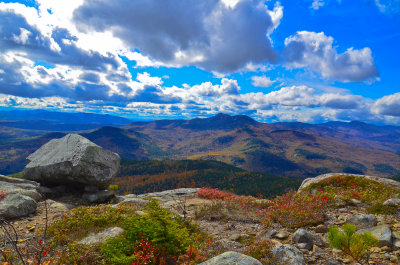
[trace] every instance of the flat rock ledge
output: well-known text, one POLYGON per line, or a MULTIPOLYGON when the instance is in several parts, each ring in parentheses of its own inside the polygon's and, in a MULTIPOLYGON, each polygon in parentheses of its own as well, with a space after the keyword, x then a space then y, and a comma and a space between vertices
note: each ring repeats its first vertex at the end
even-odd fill
POLYGON ((1 175, 0 176, 0 191, 7 195, 15 194, 19 194, 24 195, 30 197, 37 202, 41 200, 42 196, 39 190, 40 188, 40 184, 36 182, 28 180, 21 179, 9 177, 1 175))
POLYGON ((259 261, 249 256, 235 252, 231 251, 224 253, 204 262, 199 264, 200 265, 252 265, 261 265, 263 264, 259 261))
POLYGON ((308 178, 304 180, 298 190, 299 192, 303 190, 312 184, 317 183, 318 183, 323 180, 336 176, 353 176, 365 178, 371 180, 376 181, 382 184, 400 189, 400 182, 391 179, 378 177, 376 176, 361 175, 357 174, 339 173, 329 173, 327 174, 319 175, 319 176, 312 178, 308 178))

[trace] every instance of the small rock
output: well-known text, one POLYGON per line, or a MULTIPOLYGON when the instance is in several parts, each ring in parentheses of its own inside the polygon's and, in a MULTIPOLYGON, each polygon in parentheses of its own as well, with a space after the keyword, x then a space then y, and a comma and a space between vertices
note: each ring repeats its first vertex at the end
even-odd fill
POLYGON ((36 201, 30 197, 18 193, 16 194, 10 194, 3 198, 0 202, 0 216, 6 219, 10 219, 28 216, 36 211, 37 205, 36 201))
POLYGON ((297 248, 299 248, 301 250, 305 249, 308 250, 312 250, 312 245, 311 245, 307 243, 298 243, 296 244, 297 248))
POLYGON ((389 257, 391 262, 396 262, 396 264, 399 260, 399 258, 395 255, 390 255, 390 257, 389 257))
POLYGON ((269 229, 263 236, 262 234, 262 238, 270 238, 276 235, 277 231, 274 229, 273 228, 269 229))
POLYGON ((295 247, 291 245, 285 244, 278 246, 272 248, 271 251, 274 256, 279 264, 302 265, 306 265, 305 260, 303 255, 302 252, 295 247))
POLYGON ((274 237, 279 239, 282 240, 283 240, 289 237, 289 233, 285 231, 279 231, 278 233, 274 235, 274 237))
POLYGON ((376 226, 377 224, 377 219, 371 214, 355 214, 357 215, 353 215, 346 221, 349 223, 355 224, 356 225, 358 229, 370 228, 376 226))
POLYGON ((362 204, 362 202, 358 200, 353 198, 353 199, 350 200, 351 204, 356 205, 362 204))
POLYGON ((359 234, 362 234, 366 232, 371 232, 373 236, 375 236, 379 241, 379 245, 382 246, 390 246, 392 245, 392 241, 391 236, 392 238, 392 233, 390 227, 386 225, 382 225, 374 227, 359 230, 355 233, 359 234))
POLYGON ((329 258, 326 262, 326 265, 342 265, 342 263, 337 260, 333 258, 329 258))
POLYGON ((306 243, 307 245, 305 248, 309 250, 313 249, 313 245, 317 245, 321 247, 325 246, 325 244, 321 238, 317 235, 313 234, 312 232, 307 229, 303 228, 299 228, 293 235, 293 241, 297 243, 306 243))
POLYGON ((400 199, 398 198, 393 198, 386 200, 383 204, 383 205, 388 206, 399 206, 400 204, 400 199))
POLYGON ((293 234, 293 241, 298 244, 296 245, 301 249, 305 249, 312 250, 314 242, 314 236, 308 229, 300 228, 293 234))
POLYGON ((400 248, 400 240, 396 240, 394 243, 394 246, 398 248, 400 248))
POLYGON ((89 245, 101 243, 106 241, 107 239, 119 236, 124 232, 124 229, 117 227, 112 227, 108 228, 99 233, 93 234, 91 234, 78 242, 78 244, 82 244, 89 245))
POLYGON ((235 252, 231 251, 224 253, 204 262, 199 264, 200 265, 252 265, 261 265, 263 264, 259 261, 249 256, 235 252))
POLYGON ((315 229, 315 232, 318 233, 327 233, 329 229, 328 228, 326 225, 322 224, 318 225, 315 229))

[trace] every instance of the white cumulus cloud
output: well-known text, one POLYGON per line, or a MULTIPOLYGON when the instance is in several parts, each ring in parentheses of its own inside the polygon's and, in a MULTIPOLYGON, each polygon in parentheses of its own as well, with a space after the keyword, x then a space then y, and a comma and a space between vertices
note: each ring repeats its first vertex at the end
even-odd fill
POLYGON ((356 82, 374 79, 378 78, 378 72, 370 48, 366 47, 360 50, 349 48, 343 53, 339 54, 333 44, 333 38, 325 35, 323 32, 318 33, 305 31, 299 31, 296 34, 285 39, 285 59, 288 67, 299 68, 308 67, 324 77, 345 82, 356 82))

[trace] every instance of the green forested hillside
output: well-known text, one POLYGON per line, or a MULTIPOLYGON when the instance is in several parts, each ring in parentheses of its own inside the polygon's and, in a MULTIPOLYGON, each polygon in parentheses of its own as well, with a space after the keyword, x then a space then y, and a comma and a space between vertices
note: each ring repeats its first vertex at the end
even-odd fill
POLYGON ((249 172, 222 162, 205 160, 195 160, 163 161, 155 160, 145 161, 129 160, 123 159, 121 165, 121 170, 114 183, 118 185, 120 193, 132 193, 136 194, 159 191, 183 187, 209 187, 222 189, 231 191, 238 194, 257 196, 259 194, 268 197, 279 194, 288 189, 297 189, 301 183, 301 179, 290 178, 263 173, 257 173, 249 172))

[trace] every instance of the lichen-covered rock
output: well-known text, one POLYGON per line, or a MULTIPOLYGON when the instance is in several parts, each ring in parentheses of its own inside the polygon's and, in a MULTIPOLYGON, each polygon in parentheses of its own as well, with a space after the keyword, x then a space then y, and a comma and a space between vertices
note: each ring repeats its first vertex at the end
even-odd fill
POLYGON ((177 197, 181 197, 193 195, 197 194, 197 188, 179 188, 181 189, 168 190, 160 192, 158 192, 143 194, 136 196, 139 198, 153 198, 162 201, 166 201, 171 200, 177 197))
POLYGON ((347 221, 349 223, 356 225, 358 229, 362 229, 369 228, 373 227, 377 225, 377 219, 371 214, 354 214, 356 215, 352 215, 347 221))
POLYGON ((23 179, 13 178, 1 175, 0 176, 0 189, 3 193, 8 195, 13 194, 19 194, 24 195, 30 197, 36 201, 36 202, 41 201, 42 197, 39 191, 40 187, 40 184, 36 182, 23 179))
POLYGON ((105 242, 107 239, 116 237, 122 235, 122 234, 124 231, 124 229, 117 227, 111 227, 106 229, 101 232, 95 234, 91 234, 78 242, 78 244, 92 245, 105 242))
POLYGON ((312 184, 317 183, 328 178, 336 176, 350 176, 348 175, 365 178, 371 180, 376 181, 382 184, 393 187, 400 188, 400 182, 387 178, 383 178, 374 176, 362 175, 355 174, 341 173, 329 173, 327 174, 319 175, 319 176, 312 178, 308 178, 304 180, 299 188, 299 192, 303 190, 312 184))
POLYGON ((286 244, 284 244, 279 246, 273 247, 271 251, 278 264, 303 265, 306 265, 305 260, 302 252, 294 246, 286 244))
POLYGON ((381 246, 391 246, 392 244, 392 232, 389 226, 387 225, 381 225, 375 227, 358 230, 356 233, 361 234, 365 233, 366 232, 371 232, 373 236, 374 236, 378 239, 380 247, 381 246))
POLYGON ((263 264, 259 261, 249 256, 235 252, 230 251, 224 253, 204 262, 199 264, 200 265, 251 265, 261 265, 263 264))
POLYGON ((69 134, 62 138, 51 140, 36 151, 26 159, 30 162, 25 168, 23 172, 23 178, 36 181, 48 185, 59 185, 63 184, 81 187, 88 186, 94 186, 103 189, 107 188, 119 170, 120 164, 120 159, 119 155, 110 151, 106 150, 83 137, 76 134, 69 134))
POLYGON ((37 205, 36 201, 30 197, 22 194, 16 193, 17 194, 12 194, 5 196, 0 202, 0 217, 6 219, 11 219, 28 216, 36 211, 37 205))

